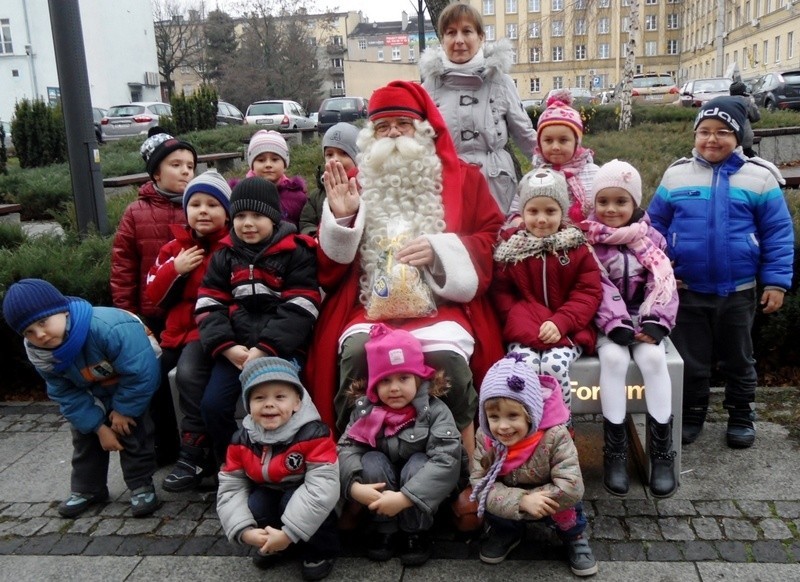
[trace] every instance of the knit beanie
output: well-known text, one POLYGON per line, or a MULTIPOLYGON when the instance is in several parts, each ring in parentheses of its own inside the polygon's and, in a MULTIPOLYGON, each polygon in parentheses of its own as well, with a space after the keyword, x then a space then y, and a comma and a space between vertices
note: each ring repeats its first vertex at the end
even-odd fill
POLYGON ((591 197, 593 204, 598 192, 606 188, 618 187, 628 192, 632 197, 637 207, 641 206, 642 198, 642 187, 640 174, 632 165, 624 161, 614 159, 603 165, 597 172, 594 178, 591 191, 591 197))
POLYGON ((435 375, 435 370, 424 363, 424 355, 419 340, 406 331, 393 329, 379 322, 371 328, 370 337, 365 346, 368 369, 368 378, 367 395, 370 401, 374 403, 378 402, 376 386, 379 382, 390 375, 405 372, 428 379, 435 375))
POLYGON ((519 208, 521 213, 524 210, 525 206, 532 198, 541 197, 546 197, 551 198, 558 203, 562 211, 562 222, 568 218, 569 202, 567 185, 566 180, 561 173, 544 168, 529 171, 522 179, 518 187, 519 197, 519 208))
POLYGON ((578 145, 581 143, 583 134, 583 125, 580 113, 570 106, 573 102, 573 98, 571 94, 566 88, 555 92, 548 98, 545 110, 540 114, 537 124, 537 140, 541 134, 541 130, 550 125, 566 125, 575 133, 578 145))
POLYGON ((275 154, 282 158, 287 169, 289 167, 290 155, 288 146, 283 136, 278 132, 271 130, 258 130, 251 138, 248 147, 247 155, 249 168, 252 169, 253 163, 258 156, 267 152, 275 154))
POLYGON ((729 88, 730 95, 746 95, 746 85, 741 81, 736 81, 731 84, 729 88))
POLYGON ((281 220, 281 214, 279 194, 274 184, 260 177, 250 177, 239 181, 233 189, 230 201, 230 217, 235 217, 239 212, 252 211, 268 217, 277 225, 281 220))
POLYGON ((356 144, 357 138, 360 130, 353 125, 345 122, 340 122, 330 127, 326 132, 322 141, 323 155, 327 147, 334 147, 343 150, 355 163, 358 152, 358 148, 356 144))
POLYGON ((185 149, 191 152, 196 166, 197 162, 197 155, 193 146, 187 142, 178 139, 167 133, 164 129, 159 126, 154 126, 148 132, 148 138, 145 140, 140 148, 140 152, 146 164, 146 170, 152 179, 157 171, 161 162, 169 155, 173 152, 180 149, 185 149))
POLYGON ((721 121, 736 133, 737 144, 741 144, 745 123, 747 119, 747 109, 742 101, 730 96, 722 96, 713 99, 707 102, 701 107, 695 120, 694 129, 696 130, 701 122, 707 119, 716 119, 721 121))
POLYGON ((21 335, 32 324, 49 316, 59 313, 69 312, 69 300, 50 283, 41 279, 27 278, 13 284, 8 288, 3 301, 3 317, 11 328, 21 335))
POLYGON ((246 362, 239 377, 242 385, 242 396, 245 410, 250 413, 249 396, 253 389, 262 384, 272 382, 281 382, 291 385, 298 393, 302 400, 305 391, 302 383, 299 378, 297 366, 286 360, 276 357, 262 357, 246 362))
POLYGON ((218 200, 228 214, 230 211, 230 205, 231 189, 224 177, 215 170, 211 169, 193 178, 188 184, 184 192, 183 199, 183 204, 184 212, 186 212, 190 198, 193 194, 200 193, 206 194, 212 196, 218 200))
POLYGON ((485 409, 485 402, 492 398, 508 398, 516 401, 523 405, 530 418, 531 426, 528 434, 532 434, 537 430, 542 418, 544 405, 540 382, 539 378, 532 366, 524 362, 523 355, 512 352, 493 364, 486 374, 480 389, 479 406, 479 422, 486 436, 493 438, 489 427, 485 409))

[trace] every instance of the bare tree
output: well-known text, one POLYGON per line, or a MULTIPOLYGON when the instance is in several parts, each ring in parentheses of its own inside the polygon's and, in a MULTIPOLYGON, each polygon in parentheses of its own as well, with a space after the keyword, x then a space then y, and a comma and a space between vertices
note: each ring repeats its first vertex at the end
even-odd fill
POLYGON ((621 132, 631 128, 632 118, 632 109, 631 90, 632 82, 635 71, 635 54, 636 40, 638 36, 639 26, 639 0, 630 0, 630 22, 628 38, 626 45, 626 56, 621 85, 621 92, 620 99, 621 107, 619 128, 621 132))
POLYGON ((202 59, 205 41, 203 37, 202 16, 199 5, 191 4, 185 4, 180 0, 153 0, 154 30, 159 70, 164 82, 169 100, 174 92, 174 84, 173 75, 178 68, 185 66, 195 68, 197 63, 202 59))
MULTIPOLYGON (((444 9, 450 2, 450 0, 425 0, 425 4, 427 7, 433 27, 436 29, 439 16, 444 9)), ((437 35, 439 32, 437 29, 437 35)))

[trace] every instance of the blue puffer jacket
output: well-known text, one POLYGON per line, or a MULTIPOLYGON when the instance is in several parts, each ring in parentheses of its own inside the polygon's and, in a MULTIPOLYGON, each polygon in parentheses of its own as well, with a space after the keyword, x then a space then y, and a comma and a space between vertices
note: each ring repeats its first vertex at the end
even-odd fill
POLYGON ((37 369, 46 382, 48 396, 59 404, 61 412, 77 431, 88 434, 97 430, 112 410, 129 417, 137 418, 144 414, 160 381, 160 365, 140 319, 127 311, 106 307, 94 307, 89 332, 83 347, 70 367, 60 374, 37 369))
POLYGON ((725 161, 715 165, 708 163, 695 150, 692 158, 683 158, 672 164, 665 173, 648 210, 653 225, 667 240, 669 257, 674 261, 675 278, 692 291, 723 296, 759 284, 788 290, 791 286, 793 266, 793 223, 777 180, 782 180, 774 165, 759 158, 745 158, 738 147, 725 161))

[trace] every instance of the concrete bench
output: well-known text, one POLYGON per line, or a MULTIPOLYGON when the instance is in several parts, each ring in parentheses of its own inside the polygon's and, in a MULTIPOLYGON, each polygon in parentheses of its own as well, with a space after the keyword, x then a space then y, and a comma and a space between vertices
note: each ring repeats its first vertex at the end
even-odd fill
MULTIPOLYGON (((204 163, 209 168, 217 168, 221 173, 232 169, 236 161, 244 159, 244 151, 237 151, 235 152, 226 152, 206 154, 201 154, 197 156, 197 160, 198 164, 204 163)), ((103 179, 103 186, 109 188, 120 187, 143 184, 150 180, 150 176, 146 172, 106 178, 103 179)))
MULTIPOLYGON (((572 389, 572 415, 589 414, 601 414, 600 362, 598 356, 582 356, 570 366, 570 374, 572 389)), ((631 414, 646 414, 645 388, 642 375, 632 359, 626 377, 626 383, 628 395, 627 408, 627 421, 634 458, 645 480, 649 483, 649 456, 647 455, 648 443, 643 446, 631 414)), ((683 378, 683 361, 669 338, 665 338, 667 365, 672 387, 673 437, 673 445, 676 452, 675 463, 675 472, 676 484, 680 481, 681 452, 683 378)))
POLYGON ((779 168, 781 174, 785 181, 784 188, 800 188, 800 166, 792 166, 788 167, 783 167, 779 168))

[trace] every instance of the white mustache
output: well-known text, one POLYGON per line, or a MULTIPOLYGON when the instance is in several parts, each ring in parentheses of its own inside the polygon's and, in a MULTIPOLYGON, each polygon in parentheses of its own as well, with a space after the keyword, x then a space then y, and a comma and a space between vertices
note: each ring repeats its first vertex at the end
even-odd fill
POLYGON ((395 153, 400 159, 409 161, 418 159, 425 153, 425 146, 419 143, 414 137, 404 136, 400 136, 393 138, 385 138, 377 139, 372 145, 368 155, 367 163, 373 167, 378 168, 382 166, 391 158, 395 157, 395 153))

